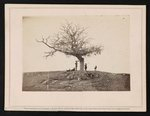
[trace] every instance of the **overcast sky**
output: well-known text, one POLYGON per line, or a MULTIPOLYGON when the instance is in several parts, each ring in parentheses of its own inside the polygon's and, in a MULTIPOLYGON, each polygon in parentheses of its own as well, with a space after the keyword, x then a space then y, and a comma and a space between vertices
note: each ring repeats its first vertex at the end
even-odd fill
POLYGON ((99 71, 104 71, 118 73, 129 73, 129 16, 114 15, 110 16, 100 15, 90 16, 86 16, 80 15, 82 16, 60 16, 38 17, 24 17, 23 20, 23 71, 26 72, 45 71, 49 71, 66 70, 74 67, 74 64, 77 59, 76 58, 71 56, 69 57, 66 56, 62 53, 57 52, 54 56, 46 58, 42 56, 46 55, 43 53, 50 50, 49 49, 48 47, 41 43, 36 42, 36 39, 41 39, 43 35, 45 37, 49 36, 53 37, 53 35, 59 31, 60 26, 66 22, 67 21, 71 22, 75 24, 78 24, 84 27, 87 27, 88 37, 92 38, 91 43, 98 45, 103 45, 104 49, 101 55, 94 56, 88 57, 85 58, 85 62, 88 66, 88 70, 94 70, 94 66, 97 65, 99 71))

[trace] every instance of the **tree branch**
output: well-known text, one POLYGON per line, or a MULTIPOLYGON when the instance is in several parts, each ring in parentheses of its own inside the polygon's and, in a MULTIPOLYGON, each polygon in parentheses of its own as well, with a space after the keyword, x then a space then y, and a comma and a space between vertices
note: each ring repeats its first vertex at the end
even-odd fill
POLYGON ((47 54, 45 57, 51 56, 55 54, 53 53, 56 53, 58 51, 66 54, 67 55, 73 55, 74 57, 74 53, 72 52, 68 52, 62 49, 57 48, 56 46, 51 46, 53 45, 48 44, 47 38, 43 38, 42 36, 42 40, 38 40, 36 39, 37 42, 42 43, 48 47, 54 50, 50 52, 46 52, 47 54))
POLYGON ((59 32, 55 35, 54 39, 52 39, 49 41, 48 41, 50 37, 49 35, 47 38, 44 38, 43 35, 41 40, 37 40, 37 42, 43 43, 45 45, 49 48, 52 49, 50 52, 46 52, 45 58, 46 57, 51 56, 55 54, 57 51, 60 52, 61 52, 67 55, 71 55, 77 57, 89 56, 93 54, 95 55, 97 54, 101 54, 101 52, 103 49, 103 47, 101 46, 90 46, 89 43, 89 38, 87 38, 86 28, 81 27, 78 25, 74 25, 70 23, 65 24, 67 25, 62 25, 59 32))

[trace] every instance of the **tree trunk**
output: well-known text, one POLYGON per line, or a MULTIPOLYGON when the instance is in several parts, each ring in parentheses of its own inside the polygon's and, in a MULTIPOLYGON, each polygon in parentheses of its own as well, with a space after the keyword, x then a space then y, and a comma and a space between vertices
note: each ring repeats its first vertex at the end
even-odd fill
POLYGON ((78 58, 80 62, 80 71, 84 71, 84 58, 80 57, 82 58, 78 58))

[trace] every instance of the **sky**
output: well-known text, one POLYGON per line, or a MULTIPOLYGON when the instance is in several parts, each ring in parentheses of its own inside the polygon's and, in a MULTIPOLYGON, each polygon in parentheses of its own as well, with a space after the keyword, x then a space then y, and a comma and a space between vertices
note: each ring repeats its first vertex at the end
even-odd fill
POLYGON ((82 26, 87 28, 87 34, 90 39, 91 37, 91 44, 96 45, 100 45, 104 46, 104 50, 102 51, 101 55, 98 55, 89 57, 85 57, 85 63, 87 63, 87 69, 90 70, 94 70, 95 65, 97 65, 97 70, 115 73, 130 73, 129 66, 130 66, 129 61, 130 48, 129 47, 129 32, 130 17, 127 15, 94 15, 90 16, 84 15, 71 16, 67 15, 68 16, 55 16, 27 17, 23 17, 23 71, 25 72, 48 71, 56 71, 65 70, 69 69, 74 68, 75 64, 76 58, 72 56, 67 56, 62 53, 58 52, 53 56, 51 58, 51 56, 46 59, 44 56, 44 52, 48 52, 50 48, 49 48, 43 44, 36 41, 37 38, 39 40, 43 37, 41 36, 46 37, 51 36, 49 37, 53 38, 54 34, 58 33, 61 25, 66 23, 66 21, 82 26))

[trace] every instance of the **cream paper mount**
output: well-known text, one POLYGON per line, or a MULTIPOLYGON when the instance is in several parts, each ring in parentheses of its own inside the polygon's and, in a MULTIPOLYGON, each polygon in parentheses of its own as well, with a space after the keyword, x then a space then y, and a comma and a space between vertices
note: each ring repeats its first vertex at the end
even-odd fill
POLYGON ((6 4, 5 7, 5 110, 8 111, 106 111, 111 112, 115 111, 122 112, 120 111, 131 112, 135 111, 146 112, 146 6, 142 5, 62 5, 48 5, 6 4))

